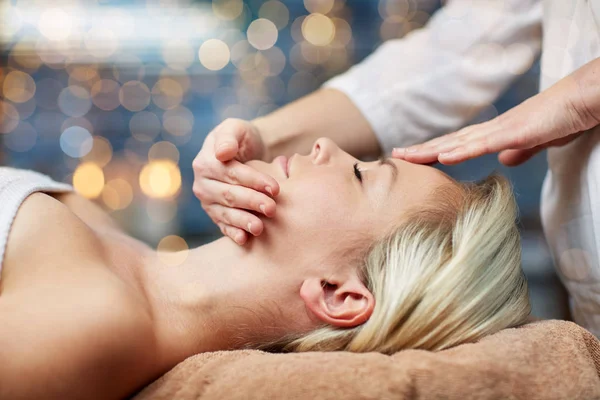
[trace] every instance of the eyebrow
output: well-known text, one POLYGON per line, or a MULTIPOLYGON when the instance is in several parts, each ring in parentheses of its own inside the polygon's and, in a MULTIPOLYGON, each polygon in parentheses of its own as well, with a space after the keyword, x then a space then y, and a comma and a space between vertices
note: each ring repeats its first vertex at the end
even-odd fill
POLYGON ((388 192, 396 181, 398 174, 398 170, 397 165, 393 162, 392 162, 390 157, 384 158, 386 157, 380 157, 377 164, 381 166, 386 165, 392 168, 392 179, 388 188, 388 192))

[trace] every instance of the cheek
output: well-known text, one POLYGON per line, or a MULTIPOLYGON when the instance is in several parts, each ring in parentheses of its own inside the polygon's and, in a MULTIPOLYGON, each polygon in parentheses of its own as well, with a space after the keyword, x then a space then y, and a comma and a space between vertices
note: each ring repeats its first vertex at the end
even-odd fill
POLYGON ((351 229, 351 224, 357 221, 356 209, 357 211, 356 195, 350 192, 348 186, 336 179, 328 179, 321 177, 320 179, 300 180, 292 183, 283 189, 284 203, 282 209, 282 217, 289 228, 299 234, 320 238, 325 235, 331 235, 351 229))

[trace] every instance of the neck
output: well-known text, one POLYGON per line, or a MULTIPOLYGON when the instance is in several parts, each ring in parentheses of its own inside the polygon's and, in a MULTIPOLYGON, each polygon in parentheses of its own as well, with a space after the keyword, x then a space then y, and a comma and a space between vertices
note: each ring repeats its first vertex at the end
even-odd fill
POLYGON ((157 341, 160 351, 173 365, 194 354, 211 351, 241 348, 253 343, 276 339, 291 329, 298 329, 290 319, 306 312, 297 292, 302 282, 283 272, 280 265, 276 265, 255 242, 243 247, 237 245, 228 238, 224 237, 187 252, 187 257, 178 265, 164 263, 164 253, 149 252, 142 267, 143 275, 140 279, 154 318, 157 341), (276 304, 286 304, 285 317, 276 304))

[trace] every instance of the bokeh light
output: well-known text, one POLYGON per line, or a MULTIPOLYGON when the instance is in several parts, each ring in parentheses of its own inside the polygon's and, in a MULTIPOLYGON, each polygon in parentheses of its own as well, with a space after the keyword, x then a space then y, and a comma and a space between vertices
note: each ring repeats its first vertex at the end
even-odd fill
POLYGON ((58 105, 61 111, 65 114, 72 117, 80 117, 85 115, 92 108, 92 103, 89 92, 84 87, 72 85, 62 90, 58 98, 58 105))
POLYGON ((191 80, 187 73, 179 71, 174 70, 170 68, 163 68, 159 74, 159 79, 164 78, 168 78, 173 80, 177 82, 181 88, 184 95, 189 91, 191 84, 191 80))
POLYGON ((120 54, 112 68, 113 77, 120 83, 125 83, 129 81, 141 81, 145 76, 145 67, 140 58, 132 54, 120 54))
POLYGON ((19 114, 16 108, 11 104, 7 102, 0 99, 0 133, 4 134, 8 133, 12 131, 16 128, 19 123, 19 114))
POLYGON ((183 89, 179 83, 175 80, 170 78, 160 78, 152 88, 152 102, 159 107, 166 110, 176 107, 182 102, 183 96, 183 89))
POLYGON ((335 26, 332 20, 325 15, 316 13, 317 14, 312 14, 305 18, 301 25, 302 34, 307 41, 316 46, 325 46, 331 43, 335 36, 335 26))
POLYGON ((11 71, 5 76, 3 83, 3 93, 4 97, 16 103, 22 103, 28 101, 34 96, 36 89, 36 84, 30 75, 21 71, 11 71))
POLYGON ((219 18, 223 20, 233 20, 240 16, 242 12, 244 4, 243 4, 242 0, 212 0, 212 6, 214 14, 219 18))
POLYGON ((199 49, 199 59, 203 66, 208 69, 214 71, 221 70, 229 63, 230 53, 228 46, 223 41, 216 39, 211 39, 204 42, 199 49))
POLYGON ((178 266, 184 263, 188 257, 189 253, 189 247, 184 239, 175 235, 169 235, 160 240, 157 246, 157 254, 161 262, 172 267, 178 266))
POLYGON ((53 141, 59 149, 59 138, 62 131, 61 127, 64 122, 67 119, 63 113, 54 111, 41 111, 36 113, 31 117, 34 126, 40 136, 53 141))
POLYGON ((122 210, 128 207, 133 202, 133 190, 130 184, 125 179, 117 178, 107 182, 102 191, 102 200, 107 207, 112 210, 122 210))
POLYGON ((84 128, 91 134, 93 134, 94 130, 94 128, 90 121, 84 117, 73 117, 66 119, 62 124, 59 131, 63 132, 68 128, 74 126, 79 126, 84 128))
POLYGON ((89 30, 85 36, 84 41, 86 47, 89 54, 99 59, 104 59, 112 55, 117 50, 119 43, 117 36, 109 29, 100 27, 94 27, 89 30))
POLYGON ((174 70, 184 70, 191 66, 195 59, 195 52, 192 46, 188 41, 180 39, 176 39, 169 42, 163 46, 163 57, 167 65, 174 70))
POLYGON ((317 13, 326 14, 330 12, 334 6, 335 0, 304 0, 304 5, 307 10, 312 13, 317 13))
POLYGON ((4 13, 4 17, 2 21, 3 24, 1 33, 7 37, 5 38, 10 38, 21 30, 25 22, 18 7, 12 7, 9 2, 5 2, 0 10, 4 13))
POLYGON ((50 40, 64 40, 71 34, 72 22, 72 17, 60 8, 51 8, 43 11, 39 19, 39 31, 50 40))
POLYGON ((120 105, 119 95, 120 89, 120 85, 116 81, 109 79, 103 79, 98 81, 92 86, 91 91, 92 102, 99 108, 106 111, 114 110, 116 108, 120 105))
POLYGON ((289 21, 289 11, 285 4, 279 1, 275 0, 271 0, 263 3, 260 8, 258 14, 259 18, 263 18, 269 20, 274 23, 278 30, 281 30, 286 27, 289 21))
POLYGON ((34 97, 32 97, 32 98, 25 102, 21 103, 13 103, 14 107, 18 110, 19 116, 21 120, 25 120, 35 113, 36 107, 36 101, 34 97))
POLYGON ((274 46, 278 38, 278 30, 275 24, 270 20, 263 18, 259 18, 251 23, 247 31, 247 40, 253 47, 259 50, 266 50, 274 46))
POLYGON ((17 64, 19 64, 14 67, 19 67, 29 72, 34 72, 38 70, 42 64, 42 61, 39 56, 36 52, 33 44, 26 42, 17 42, 13 47, 10 52, 11 57, 9 58, 9 62, 13 61, 17 64))
POLYGON ((130 120, 129 126, 132 136, 137 140, 143 142, 151 142, 157 137, 161 130, 161 122, 157 115, 148 111, 142 111, 133 115, 130 120))
POLYGON ((121 88, 119 94, 119 99, 122 106, 130 111, 140 111, 146 108, 150 104, 151 94, 147 85, 139 81, 127 81, 121 88))
POLYGON ((67 57, 65 54, 69 49, 69 43, 66 41, 52 41, 45 38, 40 38, 36 44, 36 52, 41 60, 50 68, 60 70, 64 68, 67 57))
POLYGON ((263 76, 276 76, 280 75, 283 71, 286 65, 286 56, 280 48, 276 47, 269 48, 271 49, 263 51, 257 53, 254 60, 256 69, 260 71, 263 76))
POLYGON ((60 136, 60 146, 64 153, 71 157, 76 158, 83 157, 91 151, 93 146, 93 141, 92 136, 88 130, 79 126, 73 126, 66 129, 60 136))
POLYGON ((3 136, 3 144, 10 150, 21 153, 31 150, 36 145, 38 134, 32 125, 25 121, 21 121, 14 129, 7 134, 3 136))
POLYGON ((140 187, 143 193, 152 198, 167 198, 175 196, 179 191, 181 187, 181 175, 177 164, 170 160, 163 160, 152 160, 142 168, 139 178, 140 187))
POLYGON ((302 31, 302 27, 303 23, 307 16, 302 15, 302 16, 297 17, 293 22, 290 28, 290 33, 292 37, 292 39, 296 42, 300 42, 305 40, 302 31))
POLYGON ((92 148, 87 154, 82 157, 82 161, 89 162, 103 168, 110 162, 113 156, 113 151, 112 146, 109 141, 105 138, 98 136, 94 136, 92 140, 92 148))
POLYGON ((148 152, 148 157, 149 161, 166 160, 171 161, 176 164, 179 162, 180 154, 176 146, 170 142, 164 141, 154 143, 148 152))
POLYGON ((334 47, 343 49, 351 43, 352 39, 352 30, 350 24, 345 20, 341 18, 332 18, 332 21, 335 27, 335 36, 333 42, 330 44, 334 47))
POLYGON ((179 106, 167 111, 163 114, 163 128, 172 135, 179 136, 183 136, 191 134, 194 123, 194 115, 189 109, 183 106, 179 106))
POLYGON ((96 164, 89 162, 84 162, 77 167, 73 174, 73 186, 76 191, 83 196, 90 199, 97 198, 102 192, 104 185, 104 174, 101 168, 96 164))
POLYGON ((409 17, 411 10, 411 6, 409 0, 380 0, 378 10, 381 18, 386 19, 391 19, 397 22, 406 21, 409 17))
POLYGON ((70 65, 66 67, 69 74, 69 78, 68 83, 69 86, 80 86, 89 89, 98 81, 101 79, 97 68, 95 65, 77 66, 70 65))
POLYGON ((307 42, 300 43, 301 53, 304 59, 310 63, 315 64, 321 64, 326 62, 329 58, 331 56, 332 50, 330 47, 318 46, 313 45, 307 42))

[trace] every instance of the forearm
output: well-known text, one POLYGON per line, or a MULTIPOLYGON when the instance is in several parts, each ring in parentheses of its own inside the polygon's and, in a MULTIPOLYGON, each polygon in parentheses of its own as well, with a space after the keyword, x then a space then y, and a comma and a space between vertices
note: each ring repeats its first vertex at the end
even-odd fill
POLYGON ((277 155, 290 155, 296 153, 305 154, 309 152, 315 140, 320 137, 328 137, 344 150, 358 158, 376 156, 381 153, 378 141, 369 123, 348 97, 340 91, 333 89, 322 89, 297 100, 267 115, 253 121, 259 130, 267 148, 266 161, 270 161, 277 155))

